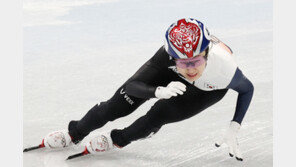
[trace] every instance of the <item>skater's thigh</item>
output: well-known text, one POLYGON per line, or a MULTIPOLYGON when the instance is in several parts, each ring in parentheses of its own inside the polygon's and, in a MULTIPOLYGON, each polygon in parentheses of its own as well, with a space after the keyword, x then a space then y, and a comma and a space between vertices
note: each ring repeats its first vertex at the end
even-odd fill
POLYGON ((116 118, 120 117, 125 116, 131 113, 135 110, 142 104, 146 101, 145 99, 137 98, 126 94, 124 86, 123 86, 119 88, 115 93, 109 100, 105 102, 101 102, 100 106, 101 105, 103 106, 105 114, 109 115, 109 117, 116 118))
POLYGON ((157 120, 157 122, 166 123, 175 122, 183 120, 191 117, 199 113, 207 108, 212 105, 216 103, 223 98, 227 91, 226 89, 222 90, 210 91, 203 91, 193 86, 189 85, 187 88, 186 92, 182 95, 178 95, 177 97, 173 97, 169 99, 165 99, 157 101, 147 114, 148 115, 152 118, 157 120))

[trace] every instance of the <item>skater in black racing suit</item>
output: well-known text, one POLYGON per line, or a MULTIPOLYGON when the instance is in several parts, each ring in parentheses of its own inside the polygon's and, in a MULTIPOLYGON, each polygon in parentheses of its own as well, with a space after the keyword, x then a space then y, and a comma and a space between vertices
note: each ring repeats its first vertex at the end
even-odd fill
MULTIPOLYGON (((103 127, 107 122, 112 121, 130 114, 146 101, 152 98, 160 99, 151 107, 147 113, 138 119, 129 126, 122 129, 114 129, 107 134, 99 136, 93 140, 86 146, 87 150, 91 153, 106 151, 116 146, 122 148, 134 141, 150 136, 160 130, 163 125, 180 121, 187 119, 197 114, 216 103, 223 98, 229 89, 235 90, 238 94, 236 109, 228 131, 223 139, 215 144, 218 146, 225 143, 230 147, 230 155, 234 155, 238 160, 242 160, 236 141, 236 135, 252 99, 254 89, 253 85, 243 74, 236 64, 233 58, 232 51, 229 47, 215 37, 209 34, 204 25, 200 22, 194 19, 180 19, 168 29, 166 35, 166 45, 161 47, 152 58, 145 63, 139 70, 120 87, 110 99, 94 106, 90 109, 82 119, 70 121, 68 128, 68 134, 64 133, 62 136, 70 135, 71 141, 66 137, 64 146, 68 146, 70 142, 77 143, 94 130, 103 127)), ((51 137, 47 137, 44 144, 53 147, 59 147, 51 137)))

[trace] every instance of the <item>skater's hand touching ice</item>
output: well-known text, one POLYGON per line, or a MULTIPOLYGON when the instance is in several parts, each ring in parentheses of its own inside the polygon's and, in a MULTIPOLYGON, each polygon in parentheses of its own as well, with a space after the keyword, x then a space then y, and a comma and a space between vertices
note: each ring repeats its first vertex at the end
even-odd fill
POLYGON ((229 154, 231 157, 235 156, 235 158, 239 161, 243 161, 243 160, 242 156, 238 147, 237 136, 237 134, 240 128, 240 124, 236 122, 232 121, 230 124, 229 128, 226 132, 224 136, 219 140, 221 141, 217 141, 215 144, 216 147, 220 147, 222 144, 226 144, 228 146, 229 150, 229 154))

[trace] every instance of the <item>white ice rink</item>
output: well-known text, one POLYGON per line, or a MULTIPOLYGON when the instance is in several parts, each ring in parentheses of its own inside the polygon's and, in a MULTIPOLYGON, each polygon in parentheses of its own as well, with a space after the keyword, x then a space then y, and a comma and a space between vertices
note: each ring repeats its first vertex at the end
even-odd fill
MULTIPOLYGON (((82 151, 82 147, 69 148, 62 150, 37 150, 23 154, 23 166, 28 167, 139 167, 145 166, 162 167, 171 167, 175 166, 184 167, 231 167, 235 166, 258 167, 271 167, 273 163, 273 68, 272 49, 273 41, 272 0, 267 0, 168 0, 24 0, 23 14, 24 18, 24 33, 23 120, 23 147, 38 145, 47 133, 55 130, 66 129, 69 121, 79 119, 94 105, 111 97, 117 88, 127 80, 136 70, 156 52, 163 43, 164 34, 168 26, 179 18, 190 17, 203 21, 208 27, 210 32, 219 38, 232 48, 242 71, 253 82, 255 90, 252 102, 243 122, 238 138, 244 161, 240 163, 233 158, 229 158, 227 147, 217 148, 213 145, 228 127, 229 121, 233 118, 237 94, 232 90, 218 103, 192 118, 178 123, 166 125, 152 138, 135 142, 120 150, 116 150, 97 156, 88 156, 69 161, 64 160, 70 155, 82 151)), ((131 115, 107 124, 102 128, 93 132, 83 140, 82 144, 99 132, 116 128, 123 128, 129 125, 135 120, 146 113, 156 99, 152 99, 143 105, 131 115)))

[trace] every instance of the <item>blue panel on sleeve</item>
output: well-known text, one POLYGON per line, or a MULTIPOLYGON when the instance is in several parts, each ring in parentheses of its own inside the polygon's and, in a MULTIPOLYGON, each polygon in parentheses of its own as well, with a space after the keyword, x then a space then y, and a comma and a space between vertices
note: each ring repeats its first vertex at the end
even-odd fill
POLYGON ((252 83, 243 75, 242 71, 238 68, 237 69, 233 78, 227 88, 233 89, 239 93, 237 100, 236 109, 233 119, 233 121, 235 121, 239 123, 241 123, 249 106, 253 95, 254 87, 252 83))

